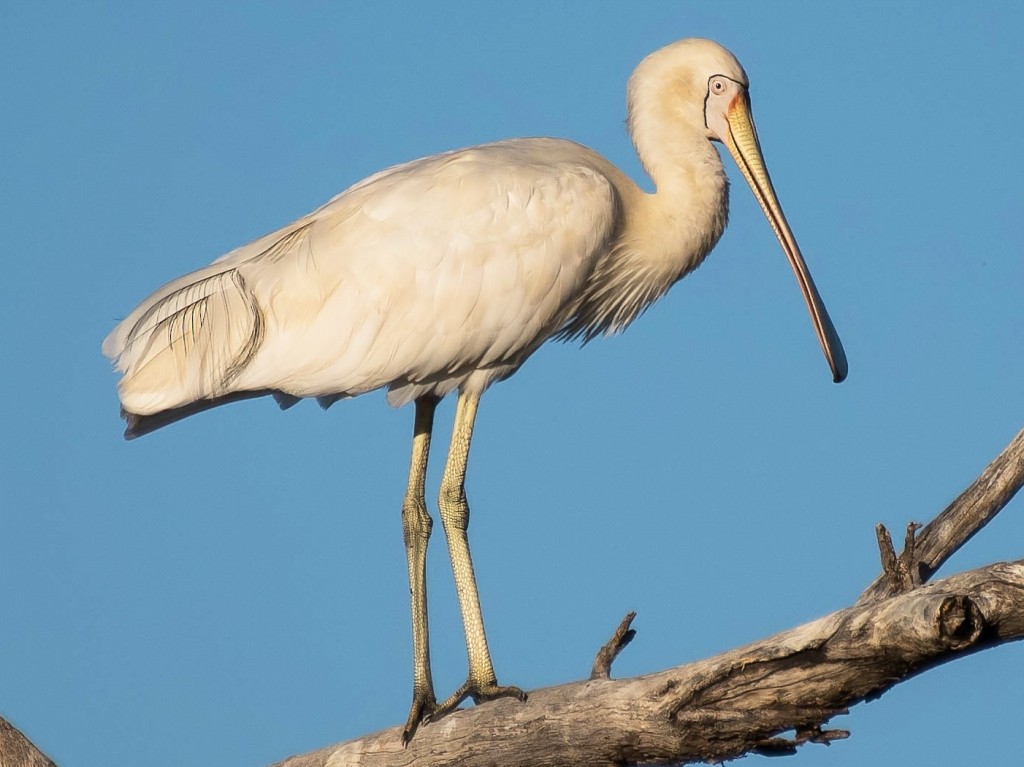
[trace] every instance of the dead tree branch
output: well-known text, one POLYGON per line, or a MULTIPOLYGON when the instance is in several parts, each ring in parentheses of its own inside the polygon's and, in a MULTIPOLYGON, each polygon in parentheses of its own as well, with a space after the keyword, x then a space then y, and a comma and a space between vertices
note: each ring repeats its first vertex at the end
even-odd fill
MULTIPOLYGON (((1024 560, 995 564, 928 583, 936 570, 1007 504, 1024 483, 1024 434, 1023 430, 968 489, 926 526, 908 525, 903 552, 897 556, 886 528, 876 528, 884 571, 853 606, 790 630, 709 659, 638 678, 611 681, 610 665, 633 636, 630 613, 598 654, 590 680, 533 691, 526 703, 502 700, 455 713, 423 727, 405 749, 397 727, 279 762, 275 767, 323 767, 412 765, 509 766, 523 767, 581 763, 603 767, 725 761, 747 753, 790 754, 806 742, 825 743, 848 736, 845 730, 822 728, 833 717, 865 699, 874 698, 910 676, 951 659, 1024 637, 1024 560)), ((56 767, 20 733, 0 718, 0 767, 56 767)))
POLYGON ((623 619, 611 638, 597 653, 591 672, 590 679, 609 679, 611 666, 615 659, 621 652, 634 638, 636 631, 630 628, 632 622, 635 617, 635 612, 631 611, 623 619))
MULTIPOLYGON (((909 574, 915 583, 927 583, 944 562, 999 513, 1024 484, 1024 430, 1022 430, 986 468, 978 478, 929 524, 925 525, 913 539, 912 555, 903 564, 914 571, 909 574)), ((857 602, 861 603, 889 595, 891 581, 886 571, 863 592, 857 602)))
POLYGON ((19 731, 0 716, 0 767, 56 767, 56 765, 19 731))
POLYGON ((285 760, 273 767, 342 767, 348 765, 513 765, 593 764, 602 765, 717 762, 751 753, 789 754, 806 741, 824 743, 849 735, 845 730, 823 730, 823 724, 855 704, 878 695, 911 675, 958 656, 1024 637, 1024 561, 991 565, 925 585, 944 562, 990 521, 1024 484, 1024 434, 1022 430, 969 488, 924 528, 909 523, 903 552, 897 557, 888 531, 879 524, 877 531, 884 571, 852 607, 739 649, 706 660, 635 679, 609 680, 610 664, 632 636, 629 616, 598 654, 590 680, 530 692, 528 702, 498 701, 453 714, 422 729, 407 748, 402 748, 398 727, 285 760))
POLYGON ((586 764, 591 765, 670 764, 725 760, 751 752, 792 753, 803 741, 825 742, 847 735, 842 731, 825 731, 823 724, 852 705, 879 694, 910 675, 960 655, 1024 636, 1024 560, 966 572, 891 598, 858 605, 714 658, 635 679, 617 680, 594 679, 531 692, 527 702, 499 701, 456 713, 421 729, 406 749, 402 747, 399 727, 280 762, 276 767, 326 767, 392 765, 519 765, 586 764), (795 737, 778 737, 791 730, 795 737))

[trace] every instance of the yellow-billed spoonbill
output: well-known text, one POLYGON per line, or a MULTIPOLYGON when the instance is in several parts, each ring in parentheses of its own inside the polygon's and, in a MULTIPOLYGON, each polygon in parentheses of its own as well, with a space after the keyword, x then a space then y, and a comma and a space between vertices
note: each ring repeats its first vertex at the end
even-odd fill
POLYGON ((628 127, 639 156, 657 191, 648 194, 599 154, 577 143, 551 138, 514 139, 440 154, 392 167, 357 183, 314 212, 158 289, 129 314, 104 341, 103 351, 123 374, 118 390, 130 438, 201 410, 238 399, 273 393, 283 405, 312 396, 326 406, 339 399, 386 387, 390 404, 416 403, 410 476, 402 510, 411 591, 414 664, 413 703, 402 738, 409 740, 421 720, 440 717, 469 696, 477 702, 503 696, 525 697, 518 688, 498 686, 489 655, 466 532, 469 511, 463 484, 478 400, 490 384, 510 376, 549 338, 586 340, 623 329, 707 256, 727 226, 728 184, 714 141, 727 146, 767 217, 795 273, 836 383, 848 372, 843 349, 779 205, 763 160, 750 110, 747 75, 732 54, 712 41, 688 38, 665 47, 641 61, 628 85, 628 127), (424 483, 434 411, 440 398, 458 389, 454 428, 438 497, 465 629, 469 667, 468 680, 442 703, 436 703, 429 664, 425 558, 431 523, 425 504, 424 483))

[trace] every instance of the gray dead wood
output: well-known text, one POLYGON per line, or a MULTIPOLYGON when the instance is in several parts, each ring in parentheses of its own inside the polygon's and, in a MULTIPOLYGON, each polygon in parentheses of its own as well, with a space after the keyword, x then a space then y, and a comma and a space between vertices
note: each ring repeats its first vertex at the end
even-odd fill
POLYGON ((725 760, 752 752, 786 754, 806 741, 823 742, 846 736, 846 732, 822 730, 822 725, 854 704, 877 695, 911 675, 952 658, 1024 636, 1024 563, 1024 559, 959 574, 906 593, 852 607, 720 656, 650 675, 626 680, 589 680, 530 692, 528 702, 498 701, 456 713, 422 728, 407 748, 402 748, 399 727, 280 762, 276 767, 322 767, 363 766, 507 765, 519 767, 586 764, 598 767, 628 764, 670 764, 725 760))
MULTIPOLYGON (((880 525, 877 531, 884 571, 852 607, 713 658, 634 679, 607 679, 613 660, 633 636, 630 614, 596 657, 592 679, 531 692, 528 702, 501 700, 455 713, 420 728, 410 745, 403 749, 398 727, 281 761, 273 767, 343 767, 347 765, 434 765, 542 767, 581 764, 604 766, 718 762, 748 753, 789 754, 806 742, 826 743, 849 735, 845 730, 823 730, 824 724, 850 706, 876 696, 910 676, 951 659, 1024 637, 1024 560, 995 564, 927 583, 939 567, 1007 504, 1024 483, 1024 434, 1023 430, 965 492, 923 529, 909 524, 903 552, 897 557, 888 531, 880 525)), ((15 729, 0 718, 0 767, 56 767, 15 729)))
MULTIPOLYGON (((907 577, 914 584, 926 583, 945 561, 998 514, 1024 484, 1024 430, 1022 430, 986 468, 978 478, 931 522, 923 527, 915 536, 911 557, 902 557, 895 565, 900 576, 905 568, 907 577)), ((892 578, 884 567, 884 572, 860 596, 858 604, 893 593, 892 578)), ((879 543, 883 550, 883 566, 888 556, 883 543, 879 543)))
POLYGON ((630 627, 636 614, 632 610, 623 619, 620 624, 607 643, 601 647, 596 656, 592 668, 590 679, 610 679, 611 666, 615 659, 632 640, 637 632, 630 627))
POLYGON ((0 767, 57 767, 54 763, 48 758, 18 730, 0 716, 0 767))
POLYGON ((877 530, 884 571, 853 606, 783 633, 703 661, 638 678, 614 681, 607 678, 612 659, 627 644, 630 615, 599 653, 590 680, 534 691, 526 703, 503 700, 453 714, 420 730, 407 748, 402 749, 398 727, 279 762, 275 767, 342 767, 346 765, 507 765, 519 767, 565 765, 673 764, 724 760, 750 753, 789 754, 806 741, 826 743, 849 735, 844 730, 823 730, 824 723, 850 706, 879 694, 912 675, 958 656, 1024 637, 1024 560, 992 565, 925 585, 944 562, 990 521, 1024 484, 1024 434, 1022 430, 969 488, 924 528, 908 523, 903 552, 897 557, 888 531, 880 524, 877 530))

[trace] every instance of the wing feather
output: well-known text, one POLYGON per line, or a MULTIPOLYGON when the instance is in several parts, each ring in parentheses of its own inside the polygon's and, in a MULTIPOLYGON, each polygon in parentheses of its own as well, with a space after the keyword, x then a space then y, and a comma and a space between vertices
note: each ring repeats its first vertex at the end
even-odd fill
POLYGON ((269 392, 288 397, 320 397, 323 404, 385 386, 394 405, 427 393, 441 395, 471 380, 480 388, 509 375, 570 317, 598 259, 606 252, 618 229, 619 181, 612 166, 585 147, 553 139, 524 139, 487 145, 435 156, 391 168, 358 183, 299 221, 234 251, 205 268, 168 283, 145 300, 105 340, 103 349, 123 374, 119 389, 124 410, 139 417, 174 410, 176 418, 234 398, 237 392, 269 392))
POLYGON ((248 283, 245 270, 262 263, 277 264, 303 243, 308 226, 301 226, 273 239, 265 249, 232 259, 224 259, 172 282, 152 294, 110 334, 104 343, 104 353, 114 358, 117 369, 124 373, 118 388, 125 412, 145 415, 185 405, 196 400, 222 397, 230 392, 232 382, 242 374, 258 352, 265 335, 266 323, 264 313, 248 283))

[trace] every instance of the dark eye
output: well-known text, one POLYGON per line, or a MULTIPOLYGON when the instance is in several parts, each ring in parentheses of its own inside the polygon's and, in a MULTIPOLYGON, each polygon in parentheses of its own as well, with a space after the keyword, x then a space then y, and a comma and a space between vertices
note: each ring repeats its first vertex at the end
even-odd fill
POLYGON ((718 77, 713 77, 710 81, 710 92, 716 95, 720 95, 724 93, 726 89, 726 84, 724 78, 718 77))

